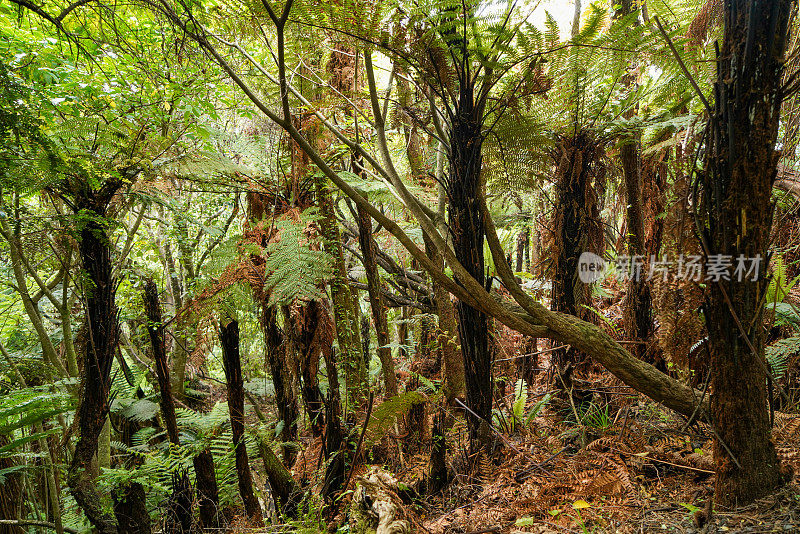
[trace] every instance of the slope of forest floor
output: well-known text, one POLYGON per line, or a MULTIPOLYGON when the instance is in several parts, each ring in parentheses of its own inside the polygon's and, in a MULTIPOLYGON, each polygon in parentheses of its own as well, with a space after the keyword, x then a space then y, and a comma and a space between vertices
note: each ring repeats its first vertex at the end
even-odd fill
MULTIPOLYGON (((491 452, 468 455, 467 437, 463 417, 453 417, 447 433, 448 451, 447 461, 453 481, 441 492, 427 496, 421 491, 429 468, 431 405, 410 424, 409 415, 398 421, 397 432, 389 432, 366 449, 349 488, 353 490, 365 474, 376 466, 397 479, 397 504, 415 532, 438 534, 531 533, 764 532, 800 532, 800 490, 796 474, 800 472, 800 416, 775 411, 774 437, 788 485, 781 491, 741 510, 712 510, 710 522, 708 506, 714 483, 712 452, 713 431, 704 423, 687 424, 687 420, 647 400, 599 369, 575 373, 571 403, 566 392, 553 389, 553 377, 541 372, 522 401, 513 381, 496 398, 497 411, 494 427, 494 446, 491 452), (420 435, 402 428, 422 428, 420 435), (528 420, 515 421, 515 413, 528 420)), ((308 438, 293 473, 305 484, 320 485, 319 444, 308 438)), ((332 525, 347 524, 350 505, 348 493, 332 525)))

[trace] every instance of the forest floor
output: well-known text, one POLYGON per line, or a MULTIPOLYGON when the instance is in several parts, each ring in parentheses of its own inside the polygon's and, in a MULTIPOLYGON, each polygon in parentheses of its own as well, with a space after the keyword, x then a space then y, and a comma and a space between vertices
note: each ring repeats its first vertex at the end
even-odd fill
MULTIPOLYGON (((782 491, 739 510, 713 510, 709 521, 709 503, 713 490, 712 432, 707 425, 697 423, 687 426, 686 420, 644 398, 599 369, 575 376, 572 404, 565 393, 554 391, 552 378, 542 373, 527 393, 522 411, 513 382, 495 398, 500 413, 495 423, 495 450, 469 457, 463 418, 458 418, 448 432, 449 453, 448 462, 455 480, 439 495, 420 497, 401 505, 415 532, 438 534, 519 533, 601 533, 800 532, 800 486, 796 485, 800 464, 800 416, 775 412, 774 436, 786 479, 793 479, 782 491), (527 424, 513 423, 516 400, 518 414, 531 419, 527 424)), ((382 466, 397 477, 400 487, 418 487, 428 469, 429 447, 422 446, 402 454, 390 454, 382 466)), ((398 452, 405 444, 396 444, 398 452)))
MULTIPOLYGON (((778 492, 740 510, 708 510, 714 483, 712 452, 713 431, 703 423, 688 425, 686 419, 644 398, 601 369, 590 369, 573 376, 573 403, 565 392, 554 389, 552 377, 541 372, 522 400, 513 380, 503 388, 501 379, 495 399, 494 449, 470 457, 463 416, 450 417, 451 424, 446 433, 451 483, 440 493, 426 496, 423 489, 430 462, 431 403, 426 404, 424 412, 402 418, 393 430, 374 440, 365 440, 360 464, 354 471, 349 489, 354 490, 361 479, 374 465, 397 479, 397 503, 415 533, 444 534, 521 533, 629 533, 800 532, 800 415, 776 412, 773 433, 784 475, 791 482, 778 492)), ((319 440, 300 436, 304 446, 292 473, 306 487, 321 486, 319 440)), ((347 524, 350 493, 346 493, 333 524, 347 524)), ((497 376, 513 376, 513 369, 497 370, 497 376)))

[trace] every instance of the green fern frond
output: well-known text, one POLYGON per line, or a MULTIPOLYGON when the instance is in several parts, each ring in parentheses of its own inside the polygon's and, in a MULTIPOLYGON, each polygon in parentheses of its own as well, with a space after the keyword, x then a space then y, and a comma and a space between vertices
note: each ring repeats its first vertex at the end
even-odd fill
POLYGON ((786 372, 792 359, 797 357, 800 352, 800 335, 796 335, 775 342, 765 348, 765 357, 775 380, 780 379, 786 372))
POLYGON ((306 225, 303 221, 299 223, 287 220, 276 221, 276 227, 280 233, 280 240, 270 244, 266 252, 264 290, 269 293, 269 305, 285 305, 297 300, 312 300, 324 298, 324 294, 321 288, 324 282, 333 276, 333 262, 331 257, 323 251, 314 249, 309 246, 310 237, 305 233, 306 225))

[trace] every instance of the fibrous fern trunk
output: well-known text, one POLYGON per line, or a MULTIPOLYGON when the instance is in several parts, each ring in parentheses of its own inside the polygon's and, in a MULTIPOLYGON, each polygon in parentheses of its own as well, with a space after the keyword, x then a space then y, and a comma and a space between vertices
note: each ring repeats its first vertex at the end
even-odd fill
MULTIPOLYGON (((591 304, 591 286, 582 282, 579 277, 579 258, 583 252, 601 253, 602 247, 602 230, 600 225, 596 194, 593 187, 593 179, 604 170, 599 162, 602 155, 601 148, 588 132, 579 131, 574 134, 559 137, 552 155, 556 169, 556 197, 553 246, 552 251, 553 272, 551 310, 570 314, 592 323, 592 313, 585 307, 591 304)), ((578 364, 584 360, 584 355, 573 348, 554 351, 550 359, 561 371, 569 364, 578 364)))
POLYGON ((325 424, 325 413, 324 398, 319 386, 318 377, 321 353, 321 343, 328 343, 333 342, 326 333, 322 335, 329 325, 329 321, 324 320, 324 308, 317 300, 308 302, 297 302, 290 306, 283 306, 284 328, 286 339, 286 349, 294 352, 300 369, 301 384, 300 389, 303 401, 311 427, 312 434, 316 437, 322 435, 325 424))
POLYGON ((226 379, 231 428, 235 451, 235 459, 239 491, 248 517, 257 524, 263 524, 263 517, 260 505, 253 491, 253 483, 246 446, 244 432, 244 398, 243 379, 239 347, 239 326, 237 321, 231 319, 227 324, 220 326, 220 338, 223 354, 223 365, 226 379))
POLYGON ((118 311, 115 301, 117 284, 112 275, 111 246, 104 223, 109 202, 122 185, 122 181, 110 180, 98 191, 93 191, 87 186, 76 195, 76 206, 81 212, 92 214, 84 219, 84 224, 80 234, 79 251, 85 275, 85 304, 89 335, 84 355, 83 370, 84 375, 80 406, 77 413, 78 428, 80 433, 68 474, 68 485, 75 500, 100 534, 117 534, 117 524, 113 515, 109 514, 92 476, 92 466, 97 450, 99 437, 109 412, 108 398, 111 382, 110 374, 119 336, 118 311))
MULTIPOLYGON (((623 314, 623 322, 625 337, 634 343, 630 351, 642 359, 652 362, 648 346, 654 333, 654 326, 652 314, 652 289, 650 280, 646 274, 649 263, 649 256, 645 241, 645 218, 643 192, 643 172, 641 146, 641 135, 637 132, 623 136, 619 152, 625 185, 627 224, 627 245, 629 254, 636 262, 641 261, 643 268, 641 276, 630 277, 626 294, 626 302, 623 314)), ((634 15, 636 8, 635 3, 630 0, 622 0, 614 16, 619 18, 634 15)), ((637 82, 633 74, 628 74, 623 79, 627 92, 633 92, 637 82)), ((625 118, 629 119, 635 116, 638 110, 634 108, 625 113, 625 118)), ((635 62, 629 66, 631 71, 635 71, 635 62)), ((638 25, 638 17, 634 17, 634 24, 638 25)))
MULTIPOLYGON (((261 325, 265 334, 266 356, 273 382, 278 413, 283 425, 281 432, 281 440, 285 443, 295 442, 297 435, 298 406, 293 381, 293 371, 290 364, 295 360, 289 354, 292 345, 291 338, 288 334, 291 328, 290 319, 287 314, 284 318, 284 333, 279 330, 277 312, 275 306, 269 306, 267 302, 262 302, 262 310, 261 325)), ((288 466, 293 464, 296 455, 292 446, 284 446, 283 451, 283 463, 288 466)))
MULTIPOLYGON (((15 473, 13 468, 17 465, 12 457, 2 457, 0 460, 0 470, 4 471, 8 473, 0 484, 0 519, 9 520, 15 520, 20 519, 20 514, 23 500, 17 497, 22 494, 21 473, 15 473)), ((25 534, 23 528, 15 525, 0 525, 0 534, 25 534)), ((8 445, 12 442, 7 435, 0 435, 0 447, 8 445)))
MULTIPOLYGON (((167 357, 162 314, 157 287, 154 281, 146 280, 144 289, 143 300, 148 321, 147 328, 152 344, 154 360, 160 396, 160 406, 169 441, 173 446, 180 447, 180 441, 167 357)), ((192 520, 192 496, 186 471, 182 469, 173 474, 173 491, 169 501, 169 506, 164 528, 167 533, 186 534, 191 530, 192 520)))
POLYGON ((728 280, 711 281, 705 308, 711 359, 711 415, 717 438, 714 449, 716 466, 715 497, 717 502, 726 505, 745 504, 768 493, 781 484, 776 453, 770 437, 770 420, 767 408, 767 369, 763 353, 764 331, 762 326, 763 296, 767 286, 766 261, 768 257, 773 209, 771 197, 780 152, 775 150, 783 93, 782 82, 783 64, 787 46, 790 15, 797 5, 794 0, 725 0, 724 40, 717 66, 714 110, 706 134, 707 145, 703 184, 703 204, 707 226, 704 233, 707 261, 719 255, 731 258, 735 266, 741 258, 760 258, 759 272, 739 277, 732 271, 728 280))
MULTIPOLYGON (((118 528, 119 534, 151 534, 151 521, 146 502, 146 493, 142 483, 132 481, 120 487, 116 488, 112 493, 114 512, 118 522, 118 528)), ((133 435, 141 428, 141 424, 122 417, 117 426, 121 431, 121 439, 123 444, 129 447, 133 446, 133 435)), ((124 467, 128 469, 134 469, 143 463, 142 458, 131 453, 125 460, 124 467)))
MULTIPOLYGON (((484 223, 480 203, 480 198, 483 136, 480 113, 475 105, 471 85, 461 88, 458 104, 450 132, 450 167, 447 182, 447 192, 449 203, 448 221, 453 240, 453 247, 456 258, 474 279, 483 284, 485 279, 484 266, 484 223)), ((491 355, 488 343, 488 319, 485 313, 459 300, 456 306, 458 321, 458 329, 464 365, 467 406, 472 413, 467 416, 471 447, 476 448, 488 445, 492 403, 491 355)))

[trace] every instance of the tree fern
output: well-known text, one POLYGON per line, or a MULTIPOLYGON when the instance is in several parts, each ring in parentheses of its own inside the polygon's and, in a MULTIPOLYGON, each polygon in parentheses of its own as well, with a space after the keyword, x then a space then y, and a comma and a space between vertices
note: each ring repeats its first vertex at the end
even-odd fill
POLYGON ((288 220, 277 221, 275 225, 280 234, 280 239, 269 244, 266 251, 264 290, 269 293, 269 305, 286 305, 297 299, 312 300, 325 298, 321 285, 333 275, 333 259, 322 250, 311 248, 308 242, 314 239, 309 235, 307 226, 302 218, 299 223, 288 220))

